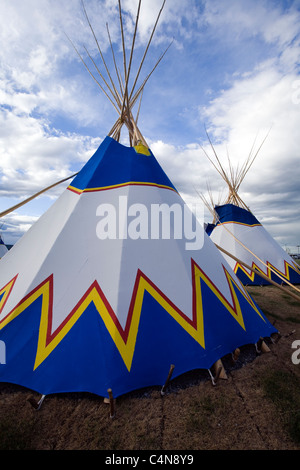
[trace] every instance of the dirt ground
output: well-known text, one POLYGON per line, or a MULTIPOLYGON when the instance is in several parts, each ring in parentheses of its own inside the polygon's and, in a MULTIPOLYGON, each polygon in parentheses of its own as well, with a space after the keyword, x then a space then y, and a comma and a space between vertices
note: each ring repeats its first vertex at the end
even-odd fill
POLYGON ((295 393, 300 380, 300 366, 292 362, 293 342, 300 339, 300 303, 274 286, 263 287, 248 287, 249 292, 281 334, 279 341, 277 336, 267 342, 270 352, 257 354, 254 344, 243 348, 237 362, 233 363, 231 357, 222 358, 228 379, 220 379, 214 387, 207 371, 194 371, 170 382, 167 393, 162 397, 157 387, 149 388, 118 398, 115 404, 115 417, 110 419, 110 406, 104 403, 102 398, 87 394, 76 394, 56 395, 46 397, 40 410, 36 411, 27 400, 33 396, 38 399, 38 395, 20 387, 8 384, 0 384, 0 450, 12 449, 39 450, 209 450, 300 450, 300 422, 295 438, 289 431, 288 425, 290 418, 300 411, 300 402, 287 401, 285 405, 279 407, 266 390, 266 381, 269 376, 284 377, 285 384, 291 381, 295 393))

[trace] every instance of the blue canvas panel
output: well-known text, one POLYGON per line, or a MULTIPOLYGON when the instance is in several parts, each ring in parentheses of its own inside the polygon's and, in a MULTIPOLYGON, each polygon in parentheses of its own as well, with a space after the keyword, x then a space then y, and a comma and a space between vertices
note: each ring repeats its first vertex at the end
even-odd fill
POLYGON ((260 223, 254 216, 251 212, 247 210, 232 204, 225 204, 227 205, 215 206, 215 210, 218 215, 219 220, 218 220, 217 224, 220 223, 232 222, 241 223, 249 225, 256 225, 260 223))
POLYGON ((90 159, 71 183, 70 186, 74 187, 80 190, 113 186, 130 182, 149 183, 166 186, 175 189, 175 188, 149 149, 150 155, 139 153, 132 147, 127 147, 120 144, 110 137, 106 137, 95 153, 90 159))

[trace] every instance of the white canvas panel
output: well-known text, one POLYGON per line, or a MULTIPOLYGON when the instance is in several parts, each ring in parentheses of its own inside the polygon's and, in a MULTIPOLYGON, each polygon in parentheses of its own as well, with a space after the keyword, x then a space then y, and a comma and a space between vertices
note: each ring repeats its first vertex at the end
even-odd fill
MULTIPOLYGON (((265 264, 270 263, 283 273, 285 272, 284 260, 292 265, 295 264, 290 257, 270 235, 262 226, 257 226, 251 227, 236 223, 226 223, 228 224, 216 226, 211 235, 212 241, 246 263, 251 266, 253 262, 267 275, 267 268, 265 264), (264 263, 260 262, 261 259, 264 263)), ((224 254, 225 258, 234 270, 237 261, 224 254)), ((250 275, 252 273, 245 268, 250 275)))

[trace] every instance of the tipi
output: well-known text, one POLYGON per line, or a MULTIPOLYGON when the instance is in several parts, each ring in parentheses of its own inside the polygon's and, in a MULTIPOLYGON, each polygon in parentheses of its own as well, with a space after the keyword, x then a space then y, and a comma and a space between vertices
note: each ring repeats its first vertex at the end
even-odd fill
POLYGON ((295 262, 274 239, 257 219, 239 195, 239 189, 246 175, 253 163, 264 141, 260 145, 258 150, 253 154, 253 146, 248 157, 240 168, 234 169, 228 157, 229 168, 227 172, 223 166, 208 136, 215 159, 211 158, 205 150, 206 155, 228 186, 228 194, 224 203, 212 207, 212 197, 210 203, 205 202, 213 214, 213 222, 207 225, 206 230, 213 242, 221 249, 225 258, 244 285, 261 285, 275 282, 279 284, 286 283, 293 285, 300 283, 300 272, 299 267, 295 262))
POLYGON ((121 112, 112 136, 107 136, 91 158, 52 206, 13 247, 1 263, 0 278, 0 339, 6 346, 6 365, 0 365, 0 380, 18 384, 46 395, 59 392, 84 391, 106 397, 110 388, 115 397, 141 387, 164 384, 171 365, 175 366, 174 377, 193 369, 210 369, 216 361, 243 345, 256 343, 276 331, 259 309, 185 204, 148 147, 131 113, 134 96, 128 89, 129 66, 118 93, 112 92, 121 112), (118 143, 122 123, 128 127, 132 146, 128 147, 118 143), (187 231, 190 222, 193 230, 187 231))
POLYGON ((0 236, 0 258, 2 258, 8 251, 8 249, 6 245, 5 245, 1 235, 0 236))

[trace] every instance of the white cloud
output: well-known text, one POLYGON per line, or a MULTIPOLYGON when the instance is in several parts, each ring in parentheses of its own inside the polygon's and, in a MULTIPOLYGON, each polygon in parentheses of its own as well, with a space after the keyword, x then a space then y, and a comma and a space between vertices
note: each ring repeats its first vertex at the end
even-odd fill
POLYGON ((37 189, 41 189, 46 186, 72 174, 72 169, 86 159, 86 155, 97 145, 93 139, 74 134, 66 135, 50 132, 45 121, 22 115, 18 115, 7 109, 0 112, 0 135, 1 139, 0 148, 0 179, 1 183, 0 192, 6 195, 9 191, 12 195, 25 196, 37 189))
POLYGON ((217 0, 206 0, 204 14, 206 23, 214 26, 217 34, 224 35, 231 38, 260 37, 266 42, 272 44, 276 43, 281 48, 286 47, 295 37, 299 32, 299 24, 300 14, 294 6, 287 10, 283 10, 283 6, 272 1, 260 0, 254 0, 250 2, 246 0, 232 0, 229 2, 221 2, 217 0))
POLYGON ((297 77, 294 73, 286 74, 281 71, 278 63, 270 61, 246 77, 236 79, 228 90, 224 91, 216 98, 205 109, 201 109, 201 116, 205 115, 210 124, 210 130, 213 137, 222 144, 216 146, 217 153, 227 169, 227 149, 234 166, 241 165, 249 153, 254 140, 258 133, 256 149, 272 126, 269 136, 260 151, 256 160, 241 186, 240 193, 255 214, 261 221, 266 223, 273 236, 283 242, 285 238, 296 244, 299 236, 295 225, 300 222, 298 209, 300 201, 299 183, 300 177, 300 161, 299 138, 300 118, 299 107, 293 99, 293 84, 297 77), (269 220, 270 214, 276 214, 278 219, 276 223, 269 220), (287 233, 287 226, 291 228, 291 234, 287 233))
POLYGON ((31 226, 38 220, 39 216, 31 216, 19 214, 15 212, 12 212, 5 217, 4 226, 0 230, 0 234, 4 243, 8 245, 12 245, 16 243, 24 233, 28 231, 31 226))

